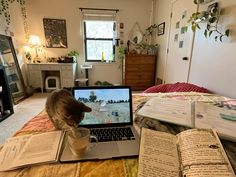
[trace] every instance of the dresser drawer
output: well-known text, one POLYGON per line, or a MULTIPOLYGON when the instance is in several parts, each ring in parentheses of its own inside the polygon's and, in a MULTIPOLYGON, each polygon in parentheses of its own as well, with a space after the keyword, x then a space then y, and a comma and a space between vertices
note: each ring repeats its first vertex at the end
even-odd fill
POLYGON ((28 70, 31 71, 39 71, 40 69, 40 65, 34 64, 28 64, 28 70))
POLYGON ((41 82, 40 78, 35 78, 31 77, 30 79, 29 77, 29 85, 31 85, 33 87, 38 88, 36 87, 41 87, 41 82))
POLYGON ((135 64, 133 65, 140 64, 155 64, 155 58, 134 58, 133 57, 125 59, 126 66, 127 65, 132 65, 135 64))
POLYGON ((146 65, 148 64, 142 65, 138 65, 134 64, 136 65, 126 65, 125 70, 127 72, 154 72, 155 70, 155 66, 153 65, 146 65))
POLYGON ((74 80, 72 79, 62 79, 61 83, 62 81, 61 86, 62 87, 73 87, 74 85, 74 80))
POLYGON ((33 70, 29 72, 29 77, 31 78, 40 79, 41 77, 41 72, 36 70, 33 71, 33 70))
POLYGON ((64 78, 69 78, 73 79, 73 72, 71 71, 61 71, 61 77, 64 78))
POLYGON ((66 71, 73 71, 73 69, 72 65, 63 65, 62 67, 61 65, 61 70, 66 71))
POLYGON ((138 80, 148 80, 152 81, 154 78, 154 74, 150 72, 137 73, 133 72, 130 72, 125 75, 125 79, 138 80))
POLYGON ((45 64, 47 65, 42 65, 40 66, 41 70, 53 71, 54 70, 60 70, 60 66, 56 64, 54 65, 47 64, 49 65, 45 64))

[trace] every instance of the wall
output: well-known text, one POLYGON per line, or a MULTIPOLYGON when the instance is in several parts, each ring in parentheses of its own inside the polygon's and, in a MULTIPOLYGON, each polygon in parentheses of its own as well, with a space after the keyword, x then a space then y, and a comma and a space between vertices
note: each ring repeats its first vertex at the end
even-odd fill
MULTIPOLYGON (((219 5, 222 9, 222 15, 220 18, 220 28, 224 30, 226 28, 231 29, 231 34, 230 38, 224 39, 222 43, 220 42, 215 42, 213 37, 208 39, 205 38, 203 34, 203 30, 197 32, 194 45, 193 52, 193 58, 190 73, 190 82, 196 84, 203 86, 215 92, 231 97, 236 98, 236 71, 235 73, 236 63, 235 53, 236 45, 236 0, 220 0, 214 2, 219 2, 219 5)), ((200 6, 200 10, 207 8, 204 6, 200 6)))
MULTIPOLYGON (((220 26, 222 29, 229 28, 231 29, 231 35, 229 39, 224 39, 222 43, 220 42, 215 42, 213 37, 206 39, 203 34, 205 30, 198 30, 196 34, 195 41, 193 49, 193 53, 192 64, 191 63, 189 82, 197 85, 205 87, 212 91, 229 97, 236 98, 236 80, 235 82, 236 75, 235 71, 236 61, 235 57, 236 39, 236 1, 234 0, 218 0, 220 7, 222 7, 222 15, 220 18, 220 26)), ((162 36, 157 37, 157 42, 161 45, 159 49, 158 60, 158 70, 157 76, 163 79, 164 62, 166 58, 166 52, 168 36, 167 34, 162 36)), ((164 21, 166 22, 166 28, 169 29, 169 13, 171 5, 171 0, 157 0, 157 22, 160 23, 164 21), (168 9, 164 10, 164 5, 168 9)), ((206 8, 206 6, 202 5, 200 7, 200 11, 206 8)), ((205 26, 204 22, 201 26, 205 26)))
POLYGON ((14 45, 17 56, 18 62, 22 71, 22 73, 25 83, 27 82, 27 78, 26 76, 24 63, 23 52, 23 47, 25 44, 26 43, 25 38, 25 33, 23 24, 23 20, 21 12, 21 6, 16 2, 13 3, 9 5, 9 9, 11 16, 11 20, 10 25, 7 25, 7 24, 2 14, 0 17, 0 34, 1 34, 13 37, 12 38, 13 44, 14 45))
MULTIPOLYGON (((84 72, 82 73, 79 65, 83 63, 84 59, 83 48, 83 37, 81 34, 81 14, 79 9, 80 7, 95 8, 111 8, 120 9, 119 16, 119 21, 124 23, 124 38, 126 43, 129 33, 129 32, 137 20, 142 30, 146 29, 149 24, 150 10, 151 4, 151 0, 118 0, 99 0, 101 1, 93 0, 88 1, 86 0, 39 0, 27 0, 27 7, 29 19, 28 18, 29 28, 30 34, 37 34, 42 39, 44 39, 43 18, 47 18, 66 19, 67 31, 68 49, 55 49, 50 48, 46 49, 46 57, 57 57, 65 54, 71 50, 75 50, 79 51, 80 55, 78 61, 78 75, 84 75, 84 72)), ((98 63, 100 64, 93 63, 95 69, 89 70, 89 74, 90 84, 98 80, 102 81, 106 80, 116 84, 122 84, 122 77, 121 68, 118 63, 116 64, 106 64, 98 63), (105 66, 109 65, 109 67, 105 66)))

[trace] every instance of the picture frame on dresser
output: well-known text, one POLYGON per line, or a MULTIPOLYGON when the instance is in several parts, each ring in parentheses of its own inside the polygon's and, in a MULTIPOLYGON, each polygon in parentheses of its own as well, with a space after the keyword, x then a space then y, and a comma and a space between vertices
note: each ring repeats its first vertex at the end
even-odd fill
POLYGON ((14 104, 18 104, 21 101, 27 97, 26 89, 25 85, 21 71, 18 61, 14 46, 12 40, 13 39, 9 36, 4 35, 0 34, 0 65, 2 65, 5 69, 6 74, 9 87, 10 87, 10 93, 14 104))

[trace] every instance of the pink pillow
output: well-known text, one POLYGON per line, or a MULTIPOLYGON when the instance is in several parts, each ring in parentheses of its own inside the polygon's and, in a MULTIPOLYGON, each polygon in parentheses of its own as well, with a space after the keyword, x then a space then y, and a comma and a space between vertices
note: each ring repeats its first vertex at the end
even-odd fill
POLYGON ((198 92, 207 93, 211 93, 210 91, 203 87, 200 87, 196 85, 187 83, 180 83, 178 82, 174 84, 163 84, 150 87, 143 92, 146 93, 150 93, 167 92, 198 92))

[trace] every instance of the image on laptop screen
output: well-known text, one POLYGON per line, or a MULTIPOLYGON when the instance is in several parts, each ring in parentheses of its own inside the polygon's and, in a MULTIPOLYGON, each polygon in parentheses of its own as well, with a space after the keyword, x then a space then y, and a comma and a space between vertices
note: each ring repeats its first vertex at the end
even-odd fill
POLYGON ((130 93, 128 88, 123 88, 113 89, 109 88, 103 89, 91 89, 87 88, 89 89, 75 89, 74 91, 74 95, 75 99, 83 103, 92 108, 92 112, 86 113, 85 114, 84 118, 80 124, 80 125, 109 124, 123 123, 127 123, 131 122, 131 116, 132 116, 130 108, 130 93))

